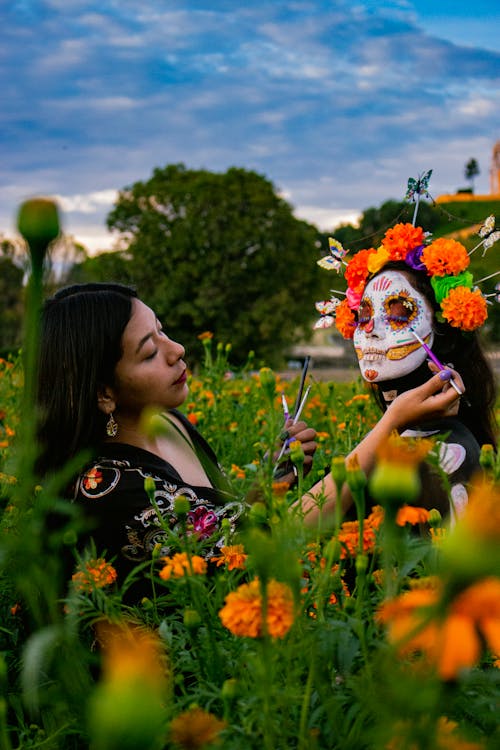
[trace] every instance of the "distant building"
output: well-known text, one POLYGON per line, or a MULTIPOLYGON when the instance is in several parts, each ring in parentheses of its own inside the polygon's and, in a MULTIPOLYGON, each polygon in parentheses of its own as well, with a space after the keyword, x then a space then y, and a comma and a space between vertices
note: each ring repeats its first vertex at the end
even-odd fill
POLYGON ((500 140, 494 144, 490 169, 490 194, 486 195, 477 195, 469 191, 461 191, 451 194, 440 195, 435 199, 437 203, 442 203, 462 201, 471 201, 500 200, 500 140))

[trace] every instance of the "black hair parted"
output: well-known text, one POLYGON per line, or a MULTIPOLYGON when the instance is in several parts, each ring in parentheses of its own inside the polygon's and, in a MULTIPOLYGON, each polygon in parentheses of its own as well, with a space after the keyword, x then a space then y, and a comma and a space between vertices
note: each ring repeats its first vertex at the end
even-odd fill
POLYGON ((106 385, 113 386, 115 367, 122 355, 121 338, 132 313, 132 301, 138 294, 132 287, 116 283, 90 283, 72 285, 61 289, 45 302, 41 318, 36 392, 37 400, 37 434, 39 446, 37 473, 41 476, 58 470, 71 458, 83 451, 94 451, 104 435, 106 418, 98 407, 98 394, 106 385))

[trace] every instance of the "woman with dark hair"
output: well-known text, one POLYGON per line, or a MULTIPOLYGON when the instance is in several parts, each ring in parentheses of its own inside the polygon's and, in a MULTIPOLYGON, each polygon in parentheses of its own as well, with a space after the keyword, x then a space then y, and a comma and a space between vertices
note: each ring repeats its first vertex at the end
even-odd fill
MULTIPOLYGON (((40 476, 52 475, 74 458, 88 461, 68 492, 84 510, 92 525, 92 534, 98 553, 106 551, 108 558, 116 558, 115 565, 122 579, 135 565, 151 560, 154 548, 164 555, 175 552, 178 517, 175 507, 179 498, 188 499, 187 523, 202 545, 207 558, 218 552, 230 527, 234 529, 246 506, 243 498, 235 496, 209 445, 178 409, 188 395, 187 372, 184 347, 167 336, 153 311, 139 299, 135 291, 126 285, 104 283, 76 285, 61 290, 45 303, 42 317, 37 394, 39 414, 38 437, 40 448, 37 471, 40 476), (143 413, 148 407, 160 410, 164 418, 162 429, 151 434, 143 429, 143 413), (154 497, 154 505, 144 487, 147 477, 154 497), (169 525, 170 535, 162 527, 162 521, 169 525)), ((305 455, 305 470, 309 470, 315 449, 315 432, 302 421, 287 425, 289 435, 302 443, 305 455)), ((279 479, 293 484, 296 476, 291 472, 279 479)))
MULTIPOLYGON (((394 430, 404 437, 430 437, 439 439, 439 466, 447 477, 447 483, 426 463, 421 468, 422 492, 418 504, 428 508, 438 508, 444 516, 453 517, 461 512, 467 500, 467 484, 479 467, 480 448, 484 444, 496 445, 496 425, 493 411, 496 395, 493 372, 481 348, 477 331, 487 317, 486 299, 473 285, 472 276, 468 270, 469 256, 465 248, 454 240, 440 239, 427 244, 423 230, 410 224, 399 224, 387 232, 380 248, 359 251, 346 265, 345 276, 348 283, 346 298, 340 303, 332 298, 330 302, 335 308, 335 324, 344 337, 353 340, 362 376, 371 386, 383 415, 371 431, 351 453, 367 474, 373 469, 378 449, 394 430)), ((337 502, 335 485, 328 476, 324 482, 328 501, 322 510, 328 514, 337 502)), ((318 513, 314 496, 320 488, 313 488, 312 496, 306 503, 310 522, 314 521, 318 513)), ((342 497, 343 509, 348 510, 353 500, 346 486, 342 497)))

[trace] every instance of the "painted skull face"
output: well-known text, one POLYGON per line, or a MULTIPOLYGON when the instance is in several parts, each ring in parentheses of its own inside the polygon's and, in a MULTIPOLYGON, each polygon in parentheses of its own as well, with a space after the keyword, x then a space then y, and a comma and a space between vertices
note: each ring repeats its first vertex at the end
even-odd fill
POLYGON ((382 382, 399 378, 412 372, 426 360, 427 354, 413 334, 411 328, 431 347, 433 340, 432 328, 433 312, 429 304, 422 294, 415 289, 403 273, 393 270, 389 270, 378 275, 367 283, 358 311, 358 323, 354 336, 354 346, 363 378, 370 382, 382 382))

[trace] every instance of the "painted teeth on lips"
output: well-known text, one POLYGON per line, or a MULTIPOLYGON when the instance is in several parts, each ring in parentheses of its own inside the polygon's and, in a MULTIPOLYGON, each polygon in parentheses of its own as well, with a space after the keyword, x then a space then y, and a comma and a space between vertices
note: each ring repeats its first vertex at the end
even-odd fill
POLYGON ((364 349, 362 358, 366 361, 373 362, 378 360, 385 359, 387 352, 373 348, 364 349))

